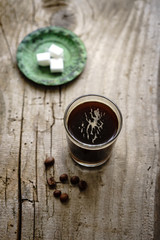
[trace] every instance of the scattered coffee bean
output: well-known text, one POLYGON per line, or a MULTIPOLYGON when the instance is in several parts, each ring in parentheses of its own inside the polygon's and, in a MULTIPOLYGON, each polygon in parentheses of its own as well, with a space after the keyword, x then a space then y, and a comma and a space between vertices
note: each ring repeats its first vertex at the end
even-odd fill
POLYGON ((59 190, 55 190, 53 194, 55 198, 56 196, 56 198, 60 197, 61 193, 61 191, 59 190))
POLYGON ((65 202, 68 201, 69 198, 67 193, 62 193, 60 196, 60 200, 61 202, 65 202))
POLYGON ((48 184, 51 188, 55 188, 56 187, 56 183, 53 177, 51 177, 47 180, 48 182, 48 184))
POLYGON ((44 163, 45 163, 46 166, 52 166, 54 164, 55 160, 53 157, 47 157, 44 163))
POLYGON ((65 182, 68 180, 68 175, 66 174, 62 174, 60 177, 60 181, 64 183, 65 182))
POLYGON ((73 185, 74 183, 74 185, 79 183, 79 179, 80 180, 78 176, 72 176, 70 180, 73 185))
POLYGON ((80 190, 82 190, 82 191, 86 189, 87 187, 87 182, 83 180, 81 180, 78 185, 80 190))

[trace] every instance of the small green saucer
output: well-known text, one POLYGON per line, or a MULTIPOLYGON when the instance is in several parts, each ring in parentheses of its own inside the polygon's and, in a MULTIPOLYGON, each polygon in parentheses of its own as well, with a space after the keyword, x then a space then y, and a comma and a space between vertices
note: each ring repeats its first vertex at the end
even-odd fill
POLYGON ((86 49, 82 41, 79 37, 72 32, 68 30, 61 27, 57 27, 49 26, 50 27, 41 28, 31 33, 25 37, 19 45, 16 53, 17 63, 20 70, 27 78, 39 84, 51 86, 56 86, 64 84, 69 82, 76 78, 83 70, 85 66, 86 60, 87 58, 86 49), (53 42, 59 47, 63 48, 64 52, 64 71, 61 73, 51 73, 49 67, 42 67, 38 65, 36 58, 36 53, 46 52, 53 42))

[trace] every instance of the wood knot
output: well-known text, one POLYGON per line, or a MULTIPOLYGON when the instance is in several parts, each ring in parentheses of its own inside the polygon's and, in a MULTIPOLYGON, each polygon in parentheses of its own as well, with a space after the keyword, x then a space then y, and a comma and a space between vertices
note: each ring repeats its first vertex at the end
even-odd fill
POLYGON ((75 28, 76 22, 75 14, 73 10, 71 9, 66 8, 68 7, 62 7, 64 8, 60 8, 57 12, 52 15, 50 19, 50 23, 51 25, 55 25, 66 28, 70 30, 73 30, 75 28))
POLYGON ((63 6, 67 4, 65 0, 44 0, 42 1, 43 3, 43 7, 48 8, 54 7, 58 7, 63 6))

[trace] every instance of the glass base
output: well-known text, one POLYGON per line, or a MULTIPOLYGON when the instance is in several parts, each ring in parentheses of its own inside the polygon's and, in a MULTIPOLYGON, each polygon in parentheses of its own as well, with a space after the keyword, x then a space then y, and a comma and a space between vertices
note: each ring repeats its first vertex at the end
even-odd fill
POLYGON ((97 167, 102 165, 108 161, 111 156, 111 154, 107 156, 108 157, 103 160, 98 162, 91 163, 87 162, 84 162, 78 159, 71 153, 70 154, 72 159, 77 163, 82 166, 87 167, 97 167))

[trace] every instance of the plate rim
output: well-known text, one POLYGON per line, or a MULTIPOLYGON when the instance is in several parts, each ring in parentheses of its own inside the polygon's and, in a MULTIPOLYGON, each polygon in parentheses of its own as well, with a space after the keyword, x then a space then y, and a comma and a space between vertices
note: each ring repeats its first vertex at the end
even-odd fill
POLYGON ((38 28, 35 30, 26 35, 19 44, 17 48, 16 55, 16 59, 17 65, 21 73, 28 79, 36 83, 37 84, 48 86, 58 86, 63 85, 72 81, 80 75, 83 71, 85 67, 87 59, 87 53, 86 48, 83 41, 79 38, 79 36, 70 30, 66 28, 59 26, 45 26, 47 27, 38 28), (82 60, 83 60, 74 71, 70 73, 71 76, 67 80, 67 76, 69 76, 69 73, 66 77, 65 75, 62 79, 64 81, 56 83, 52 82, 49 82, 42 79, 38 81, 35 78, 28 76, 21 66, 21 56, 19 56, 22 51, 21 49, 25 43, 29 40, 29 38, 33 36, 37 33, 41 34, 46 31, 47 34, 50 31, 54 32, 54 31, 58 33, 59 32, 64 32, 68 34, 69 34, 73 39, 74 37, 81 47, 81 50, 83 50, 81 57, 83 56, 82 60))

